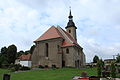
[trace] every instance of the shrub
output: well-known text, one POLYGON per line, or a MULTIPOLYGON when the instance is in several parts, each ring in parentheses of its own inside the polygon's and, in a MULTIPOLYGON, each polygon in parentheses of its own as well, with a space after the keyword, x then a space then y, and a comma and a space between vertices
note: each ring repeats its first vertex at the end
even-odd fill
POLYGON ((56 65, 51 65, 53 66, 50 68, 55 69, 57 68, 56 65))
POLYGON ((116 72, 115 63, 111 63, 111 77, 115 78, 116 76, 116 72))
POLYGON ((45 65, 45 68, 48 68, 48 65, 45 65))
POLYGON ((98 62, 97 60, 97 71, 98 77, 101 77, 102 68, 100 59, 98 62))
POLYGON ((21 66, 20 64, 15 64, 14 67, 15 71, 16 71, 20 70, 21 66))
POLYGON ((11 72, 15 72, 15 68, 13 67, 9 70, 11 70, 11 72))
POLYGON ((25 66, 22 66, 20 70, 30 70, 30 68, 25 66))
POLYGON ((39 65, 38 67, 43 69, 44 67, 45 66, 39 65))

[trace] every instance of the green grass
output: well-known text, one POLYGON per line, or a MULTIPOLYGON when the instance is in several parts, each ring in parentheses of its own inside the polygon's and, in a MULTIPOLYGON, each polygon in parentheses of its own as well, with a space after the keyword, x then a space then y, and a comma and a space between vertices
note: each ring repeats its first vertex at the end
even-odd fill
POLYGON ((7 69, 0 69, 0 80, 2 80, 3 74, 8 73, 11 71, 7 69))
POLYGON ((11 80, 72 80, 72 77, 75 76, 80 76, 81 72, 87 72, 89 76, 93 76, 97 75, 96 72, 96 68, 82 69, 67 68, 62 68, 64 69, 58 69, 54 70, 50 69, 46 70, 39 70, 27 72, 13 73, 11 73, 11 80))

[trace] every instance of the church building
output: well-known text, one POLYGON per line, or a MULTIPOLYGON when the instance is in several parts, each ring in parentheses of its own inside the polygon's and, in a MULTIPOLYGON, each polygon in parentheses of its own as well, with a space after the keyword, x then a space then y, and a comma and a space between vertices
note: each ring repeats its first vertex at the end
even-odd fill
POLYGON ((33 53, 32 58, 32 64, 33 68, 35 66, 39 66, 39 65, 51 67, 54 65, 57 67, 61 68, 64 67, 74 67, 78 68, 84 66, 85 64, 85 55, 83 51, 83 49, 77 42, 77 38, 76 31, 77 27, 76 27, 74 22, 73 21, 73 17, 71 13, 71 9, 68 17, 69 19, 69 20, 66 27, 64 28, 67 30, 65 30, 58 26, 57 27, 53 26, 51 27, 42 35, 36 40, 33 42, 37 45, 36 46, 33 53))

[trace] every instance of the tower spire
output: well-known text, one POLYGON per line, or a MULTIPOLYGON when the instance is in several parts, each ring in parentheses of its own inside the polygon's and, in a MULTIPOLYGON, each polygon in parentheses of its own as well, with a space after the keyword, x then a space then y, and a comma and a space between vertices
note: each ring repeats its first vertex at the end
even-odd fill
POLYGON ((73 17, 71 11, 71 6, 70 8, 69 17, 68 15, 69 20, 66 27, 65 27, 67 32, 77 41, 76 31, 77 27, 75 25, 73 21, 73 17))
POLYGON ((71 12, 71 8, 70 6, 70 10, 69 17, 68 15, 69 20, 72 20, 73 17, 71 12))
POLYGON ((66 27, 65 28, 71 27, 75 27, 77 30, 77 28, 74 23, 73 20, 72 11, 71 13, 71 8, 70 6, 70 10, 68 18, 69 18, 69 22, 68 22, 66 27))

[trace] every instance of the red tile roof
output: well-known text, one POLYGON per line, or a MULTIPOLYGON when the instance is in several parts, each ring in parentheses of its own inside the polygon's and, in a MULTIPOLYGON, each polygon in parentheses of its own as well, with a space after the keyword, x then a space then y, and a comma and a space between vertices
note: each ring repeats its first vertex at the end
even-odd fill
POLYGON ((62 45, 62 47, 71 46, 75 45, 78 46, 79 46, 79 45, 75 39, 67 32, 61 28, 59 27, 65 34, 71 42, 69 42, 66 38, 64 41, 62 45))
POLYGON ((62 38, 63 37, 60 33, 56 27, 52 26, 52 27, 48 29, 45 33, 36 40, 35 39, 35 43, 36 41, 40 41, 49 39, 58 38, 62 38))
POLYGON ((22 55, 18 58, 22 61, 27 61, 31 60, 31 56, 33 55, 29 54, 26 54, 28 55, 22 55))
POLYGON ((60 38, 64 39, 63 44, 62 42, 62 47, 71 46, 75 45, 78 46, 79 46, 79 45, 75 39, 68 33, 66 31, 59 27, 57 27, 57 28, 53 26, 47 30, 43 35, 38 38, 35 42, 40 41, 51 39, 56 38, 60 38))

